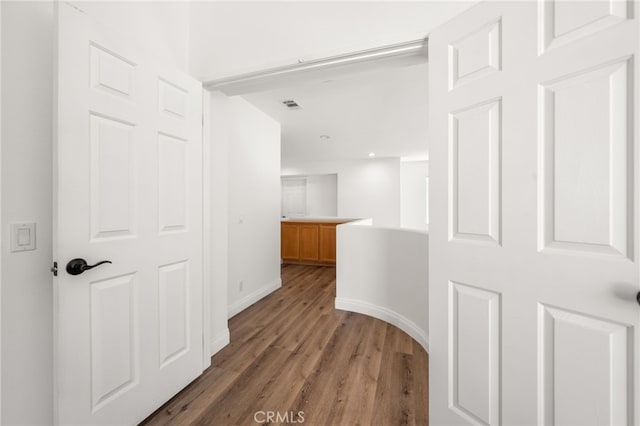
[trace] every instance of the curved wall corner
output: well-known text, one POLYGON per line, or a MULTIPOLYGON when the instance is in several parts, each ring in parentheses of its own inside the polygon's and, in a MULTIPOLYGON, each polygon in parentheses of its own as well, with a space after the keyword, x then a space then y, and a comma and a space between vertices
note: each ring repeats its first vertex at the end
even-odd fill
POLYGON ((335 304, 336 309, 356 312, 374 317, 396 326, 414 338, 428 353, 428 235, 427 231, 373 227, 364 223, 354 222, 337 227, 336 299, 335 304))

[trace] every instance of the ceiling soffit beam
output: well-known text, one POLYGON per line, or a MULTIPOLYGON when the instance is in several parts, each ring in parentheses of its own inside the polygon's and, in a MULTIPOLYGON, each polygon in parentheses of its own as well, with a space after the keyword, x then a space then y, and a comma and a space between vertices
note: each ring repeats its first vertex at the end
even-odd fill
POLYGON ((427 39, 421 39, 412 41, 314 60, 304 61, 294 64, 252 72, 204 82, 203 86, 209 90, 219 90, 229 95, 236 95, 270 89, 277 86, 283 82, 290 83, 300 79, 305 79, 316 76, 323 78, 346 72, 358 72, 369 68, 373 65, 389 63, 397 63, 402 61, 406 64, 411 63, 422 63, 427 61, 427 39))

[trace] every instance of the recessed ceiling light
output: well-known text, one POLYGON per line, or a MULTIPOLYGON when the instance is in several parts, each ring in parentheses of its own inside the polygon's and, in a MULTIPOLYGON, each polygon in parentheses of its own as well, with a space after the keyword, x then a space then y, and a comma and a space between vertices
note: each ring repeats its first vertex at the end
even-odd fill
POLYGON ((369 157, 375 157, 376 154, 373 152, 371 152, 367 155, 369 155, 369 157))
POLYGON ((325 134, 321 135, 320 134, 320 139, 326 140, 330 139, 330 136, 328 135, 323 135, 325 134))

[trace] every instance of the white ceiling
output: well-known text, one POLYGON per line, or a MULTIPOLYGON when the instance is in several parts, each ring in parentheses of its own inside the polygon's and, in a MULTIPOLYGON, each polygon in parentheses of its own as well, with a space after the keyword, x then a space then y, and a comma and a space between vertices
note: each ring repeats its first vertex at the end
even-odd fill
POLYGON ((189 71, 199 80, 208 81, 297 63, 300 59, 308 61, 426 38, 433 29, 475 4, 479 0, 359 1, 207 1, 190 1, 191 13, 189 54, 190 62, 189 71))
POLYGON ((369 153, 374 152, 377 157, 427 157, 427 66, 426 61, 421 63, 374 70, 321 81, 316 80, 243 96, 247 100, 279 122, 282 128, 282 167, 294 167, 298 164, 313 161, 330 161, 369 158, 369 153), (303 107, 299 110, 289 110, 280 102, 287 99, 294 99, 303 107), (321 139, 319 135, 328 135, 331 139, 321 139))

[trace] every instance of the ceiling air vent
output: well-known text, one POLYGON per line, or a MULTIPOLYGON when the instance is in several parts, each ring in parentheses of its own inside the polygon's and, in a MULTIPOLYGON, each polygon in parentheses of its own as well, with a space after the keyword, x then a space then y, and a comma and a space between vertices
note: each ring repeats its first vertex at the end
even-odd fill
POLYGON ((295 100, 291 99, 287 100, 282 101, 282 104, 288 109, 293 110, 302 109, 302 108, 295 100))

